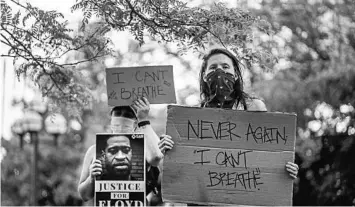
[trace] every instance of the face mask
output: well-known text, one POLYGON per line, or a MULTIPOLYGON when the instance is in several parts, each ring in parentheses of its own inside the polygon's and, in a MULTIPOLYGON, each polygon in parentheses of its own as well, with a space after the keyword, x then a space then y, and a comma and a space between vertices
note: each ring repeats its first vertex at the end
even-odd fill
POLYGON ((208 74, 206 78, 206 82, 208 86, 208 90, 209 96, 206 98, 208 99, 205 106, 209 107, 226 108, 232 108, 235 99, 233 94, 236 92, 234 92, 235 78, 233 74, 227 73, 220 69, 217 69, 217 70, 208 74))
POLYGON ((127 118, 121 117, 111 117, 111 129, 113 133, 130 133, 134 132, 135 120, 127 118))

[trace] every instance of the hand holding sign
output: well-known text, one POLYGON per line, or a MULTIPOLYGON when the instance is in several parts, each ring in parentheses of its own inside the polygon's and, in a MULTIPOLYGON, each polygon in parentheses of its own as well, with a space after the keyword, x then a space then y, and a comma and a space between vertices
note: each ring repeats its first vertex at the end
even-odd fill
POLYGON ((102 168, 101 161, 97 159, 93 159, 93 160, 90 166, 89 167, 90 174, 92 179, 93 179, 97 176, 100 176, 102 172, 102 168))
POLYGON ((285 166, 287 171, 288 171, 290 176, 295 179, 297 179, 297 176, 299 168, 297 164, 291 162, 287 162, 286 166, 285 166))
POLYGON ((143 67, 124 67, 110 68, 106 69, 107 90, 108 100, 108 104, 111 106, 131 105, 134 100, 144 96, 153 104, 166 103, 176 103, 175 91, 174 87, 173 68, 172 66, 145 66, 143 67))
POLYGON ((171 136, 169 135, 164 134, 160 136, 160 140, 158 144, 160 150, 164 155, 165 153, 165 152, 172 149, 174 145, 174 141, 173 141, 171 136))

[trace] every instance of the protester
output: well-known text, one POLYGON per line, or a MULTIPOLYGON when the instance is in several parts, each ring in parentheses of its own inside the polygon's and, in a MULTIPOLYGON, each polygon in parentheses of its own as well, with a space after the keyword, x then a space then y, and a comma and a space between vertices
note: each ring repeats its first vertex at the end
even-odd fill
MULTIPOLYGON (((239 110, 256 111, 268 111, 263 101, 246 93, 243 88, 243 81, 240 64, 237 58, 229 51, 225 49, 217 48, 212 50, 204 56, 202 66, 200 72, 200 89, 202 101, 201 104, 202 107, 217 108, 223 108, 239 110)), ((296 179, 299 170, 298 165, 292 162, 288 162, 286 165, 286 170, 292 178, 296 179)))
MULTIPOLYGON (((152 180, 155 176, 157 178, 160 171, 157 166, 162 162, 163 155, 158 146, 159 140, 160 140, 152 128, 148 119, 149 109, 150 104, 147 99, 143 97, 143 98, 137 100, 130 106, 120 106, 114 107, 111 111, 111 129, 113 133, 143 133, 146 140, 146 147, 147 155, 146 159, 147 163, 147 191, 148 205, 153 205, 150 201, 151 198, 154 202, 161 202, 161 197, 159 193, 154 190, 158 189, 157 182, 158 181, 152 180)), ((101 161, 95 158, 96 145, 92 145, 87 151, 85 155, 81 174, 78 189, 80 195, 84 201, 92 200, 94 196, 94 183, 95 177, 101 175, 102 171, 102 165, 101 161)))

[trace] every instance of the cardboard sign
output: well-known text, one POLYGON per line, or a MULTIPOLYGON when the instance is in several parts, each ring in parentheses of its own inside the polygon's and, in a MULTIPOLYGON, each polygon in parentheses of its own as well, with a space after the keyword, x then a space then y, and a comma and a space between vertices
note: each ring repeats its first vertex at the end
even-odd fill
POLYGON ((145 150, 144 134, 96 134, 96 159, 101 160, 102 170, 102 174, 95 179, 95 206, 103 207, 118 206, 146 206, 146 196, 145 173, 146 166, 144 149, 145 150))
POLYGON ((168 117, 166 133, 172 136, 175 143, 174 148, 165 155, 162 188, 163 198, 172 201, 187 203, 222 205, 266 205, 270 206, 279 205, 283 206, 292 205, 292 196, 293 180, 285 169, 286 162, 294 160, 296 118, 295 114, 261 112, 252 112, 206 108, 174 106, 168 106, 168 117))
POLYGON ((143 67, 124 67, 110 68, 106 69, 107 93, 108 99, 108 103, 110 106, 129 105, 135 100, 140 97, 145 96, 151 104, 176 103, 175 88, 174 89, 173 66, 145 66, 143 67))

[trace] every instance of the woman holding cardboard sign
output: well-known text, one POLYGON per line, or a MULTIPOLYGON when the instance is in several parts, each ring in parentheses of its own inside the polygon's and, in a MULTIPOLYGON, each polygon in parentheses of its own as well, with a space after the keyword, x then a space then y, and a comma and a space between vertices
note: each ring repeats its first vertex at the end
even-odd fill
MULTIPOLYGON (((202 66, 200 72, 200 88, 202 100, 201 107, 220 108, 226 108, 238 110, 257 111, 268 111, 263 101, 257 98, 249 96, 243 89, 243 80, 238 60, 232 53, 225 49, 212 49, 208 54, 204 56, 202 66)), ((298 165, 292 162, 288 162, 286 165, 286 170, 292 178, 296 179, 299 170, 298 165)), ((163 153, 173 147, 173 144, 170 137, 166 137, 159 142, 159 146, 163 153)))
MULTIPOLYGON (((238 60, 234 55, 227 50, 223 49, 213 49, 204 57, 200 73, 200 82, 202 102, 201 107, 218 108, 225 108, 237 110, 260 111, 267 111, 264 102, 257 98, 253 98, 243 91, 243 81, 238 60)), ((292 162, 288 162, 285 168, 290 177, 296 180, 298 172, 298 165, 292 162)), ((172 149, 173 145, 169 136, 167 136, 158 143, 159 147, 164 154, 167 150, 172 149)), ((195 203, 190 205, 196 205, 195 203)))
MULTIPOLYGON (((208 54, 204 56, 202 66, 200 72, 200 88, 202 100, 201 107, 220 108, 226 108, 238 110, 257 111, 268 111, 263 101, 257 98, 251 96, 244 92, 243 87, 243 80, 238 60, 232 53, 225 49, 212 49, 208 54)), ((288 162, 286 165, 286 170, 293 179, 296 179, 299 170, 298 165, 292 162, 288 162)), ((173 143, 169 136, 167 136, 159 142, 159 146, 163 153, 173 147, 173 143)))
MULTIPOLYGON (((204 56, 202 66, 200 72, 200 88, 202 100, 201 105, 203 107, 218 108, 226 108, 238 110, 259 111, 268 111, 263 101, 257 98, 249 96, 248 94, 243 91, 243 80, 238 59, 230 52, 225 49, 218 48, 216 49, 212 49, 208 54, 204 56)), ((286 165, 286 169, 290 176, 295 179, 297 178, 298 170, 298 165, 292 162, 288 162, 286 165)))

